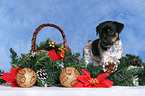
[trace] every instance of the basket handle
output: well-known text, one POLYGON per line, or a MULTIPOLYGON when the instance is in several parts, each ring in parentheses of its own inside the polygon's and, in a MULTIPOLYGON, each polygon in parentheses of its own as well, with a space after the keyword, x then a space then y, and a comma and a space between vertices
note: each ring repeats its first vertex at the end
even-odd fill
POLYGON ((33 34, 32 41, 31 39, 32 42, 31 51, 36 51, 36 38, 39 31, 43 28, 47 26, 53 27, 59 30, 62 35, 63 39, 63 46, 66 47, 66 37, 63 31, 59 26, 52 24, 46 23, 48 24, 45 24, 39 25, 38 29, 37 27, 34 33, 33 34))

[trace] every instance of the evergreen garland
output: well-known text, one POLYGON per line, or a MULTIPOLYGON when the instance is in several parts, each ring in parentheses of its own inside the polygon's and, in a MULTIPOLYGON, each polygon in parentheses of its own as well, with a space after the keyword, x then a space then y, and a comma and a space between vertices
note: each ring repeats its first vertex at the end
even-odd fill
POLYGON ((62 45, 62 43, 58 44, 55 42, 54 42, 50 39, 48 38, 46 41, 42 42, 41 41, 39 45, 36 45, 37 50, 45 50, 49 51, 53 49, 54 49, 57 54, 59 52, 58 47, 59 49, 62 45), (54 46, 50 45, 52 44, 49 44, 53 42, 54 44, 54 46))
MULTIPOLYGON (((10 51, 11 55, 10 57, 12 58, 11 65, 14 67, 21 65, 21 68, 30 68, 36 72, 36 74, 39 70, 44 69, 47 74, 47 78, 43 81, 37 78, 36 86, 42 86, 40 87, 47 86, 53 86, 59 84, 60 84, 59 77, 60 73, 64 68, 69 67, 73 67, 80 71, 80 69, 84 69, 90 72, 92 78, 96 78, 99 74, 104 72, 102 66, 93 66, 93 62, 88 64, 86 69, 86 64, 84 58, 79 59, 81 60, 76 59, 79 58, 80 54, 81 53, 77 53, 73 54, 70 50, 68 51, 65 50, 65 58, 61 60, 52 61, 49 57, 46 52, 42 52, 38 53, 36 52, 32 52, 25 54, 21 54, 21 58, 20 56, 19 59, 15 51, 11 48, 10 51)), ((145 64, 139 56, 132 55, 130 54, 126 54, 126 56, 122 57, 120 60, 120 64, 119 64, 117 69, 115 72, 111 73, 108 79, 114 82, 114 86, 135 86, 139 84, 140 85, 145 85, 145 64), (137 63, 136 65, 131 61, 135 59, 136 61, 140 63, 139 64, 137 63)), ((49 46, 49 42, 53 42, 49 39, 45 41, 47 42, 41 42, 37 47, 38 50, 49 50, 47 51, 54 49, 56 52, 57 53, 59 52, 58 48, 59 48, 63 45, 61 44, 54 46, 56 47, 49 46)))
MULTIPOLYGON (((10 56, 11 58, 12 59, 10 63, 13 64, 17 62, 18 62, 18 57, 16 52, 11 48, 9 49, 11 54, 10 56)), ((12 66, 13 66, 13 65, 12 64, 12 66)))
MULTIPOLYGON (((18 57, 15 51, 11 48, 10 51, 12 60, 11 62, 11 66, 16 68, 17 67, 20 65, 21 65, 20 68, 31 68, 36 74, 39 69, 45 69, 45 71, 47 74, 47 78, 44 83, 39 79, 37 77, 37 81, 35 85, 38 86, 42 87, 47 85, 48 86, 53 86, 57 84, 60 84, 59 77, 60 73, 64 68, 69 67, 73 67, 79 70, 85 66, 85 62, 84 59, 82 59, 79 61, 76 59, 81 55, 78 53, 72 54, 72 52, 70 50, 68 51, 65 50, 65 59, 62 60, 52 61, 48 55, 47 52, 39 52, 41 53, 36 52, 32 52, 25 54, 20 54, 22 55, 18 58, 16 57, 18 57)), ((49 47, 49 42, 53 42, 49 39, 45 42, 41 42, 39 46, 37 45, 38 48, 36 49, 40 50, 41 49, 49 51, 53 49, 58 53, 58 48, 62 47, 61 46, 61 44, 60 44, 55 47, 49 47)))
MULTIPOLYGON (((120 60, 120 64, 118 66, 117 70, 108 77, 108 79, 114 82, 114 84, 112 85, 117 86, 135 86, 139 85, 137 84, 138 82, 140 86, 141 85, 145 85, 145 63, 143 63, 141 58, 138 56, 133 55, 129 54, 125 54, 127 55, 123 57, 120 60), (142 64, 141 66, 133 65, 131 62, 132 58, 133 59, 135 58, 142 64)), ((99 65, 100 66, 93 66, 93 62, 89 64, 87 68, 87 69, 90 73, 93 78, 97 77, 100 73, 104 73, 103 69, 102 71, 103 67, 99 65)))

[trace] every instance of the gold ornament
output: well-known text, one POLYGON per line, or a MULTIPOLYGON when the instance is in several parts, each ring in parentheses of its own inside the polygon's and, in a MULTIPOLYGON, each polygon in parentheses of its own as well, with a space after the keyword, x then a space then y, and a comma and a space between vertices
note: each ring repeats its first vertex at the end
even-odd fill
POLYGON ((18 71, 20 72, 17 73, 16 80, 17 83, 20 87, 27 88, 31 87, 35 84, 36 80, 36 75, 34 71, 32 69, 28 68, 24 68, 18 71))
POLYGON ((67 49, 63 46, 60 47, 62 48, 58 48, 58 50, 64 53, 64 50, 67 49))
POLYGON ((68 67, 64 69, 63 69, 60 74, 60 81, 63 86, 68 87, 72 87, 76 85, 79 81, 78 82, 77 78, 80 74, 78 70, 72 67, 68 67))
POLYGON ((54 47, 53 48, 57 45, 60 45, 56 42, 53 41, 48 43, 50 47, 54 47))

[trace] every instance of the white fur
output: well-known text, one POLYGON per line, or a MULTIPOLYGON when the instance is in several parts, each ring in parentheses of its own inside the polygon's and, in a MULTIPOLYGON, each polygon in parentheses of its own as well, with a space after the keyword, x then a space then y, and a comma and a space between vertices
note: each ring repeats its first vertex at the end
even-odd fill
POLYGON ((98 49, 100 53, 100 56, 94 56, 92 52, 92 44, 94 40, 93 40, 89 42, 85 45, 85 46, 83 50, 84 54, 84 57, 87 64, 88 64, 90 60, 93 60, 94 61, 94 65, 96 66, 104 64, 104 63, 109 61, 110 62, 117 62, 115 63, 119 62, 118 58, 119 60, 122 56, 123 52, 123 46, 121 40, 117 40, 112 46, 111 45, 109 49, 107 49, 107 51, 101 49, 100 46, 100 41, 98 44, 98 49))

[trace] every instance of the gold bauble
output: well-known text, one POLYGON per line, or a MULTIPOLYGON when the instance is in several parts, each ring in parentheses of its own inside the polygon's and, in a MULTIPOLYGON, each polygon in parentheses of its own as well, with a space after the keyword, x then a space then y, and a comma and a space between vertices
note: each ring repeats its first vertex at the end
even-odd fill
POLYGON ((36 80, 36 75, 34 71, 32 69, 28 68, 24 68, 18 71, 20 72, 17 73, 16 80, 17 83, 20 87, 27 88, 31 87, 35 84, 36 80))
POLYGON ((80 74, 78 70, 72 67, 68 67, 64 69, 63 69, 60 74, 60 81, 63 86, 68 87, 72 87, 76 85, 79 81, 78 82, 77 78, 80 74))

